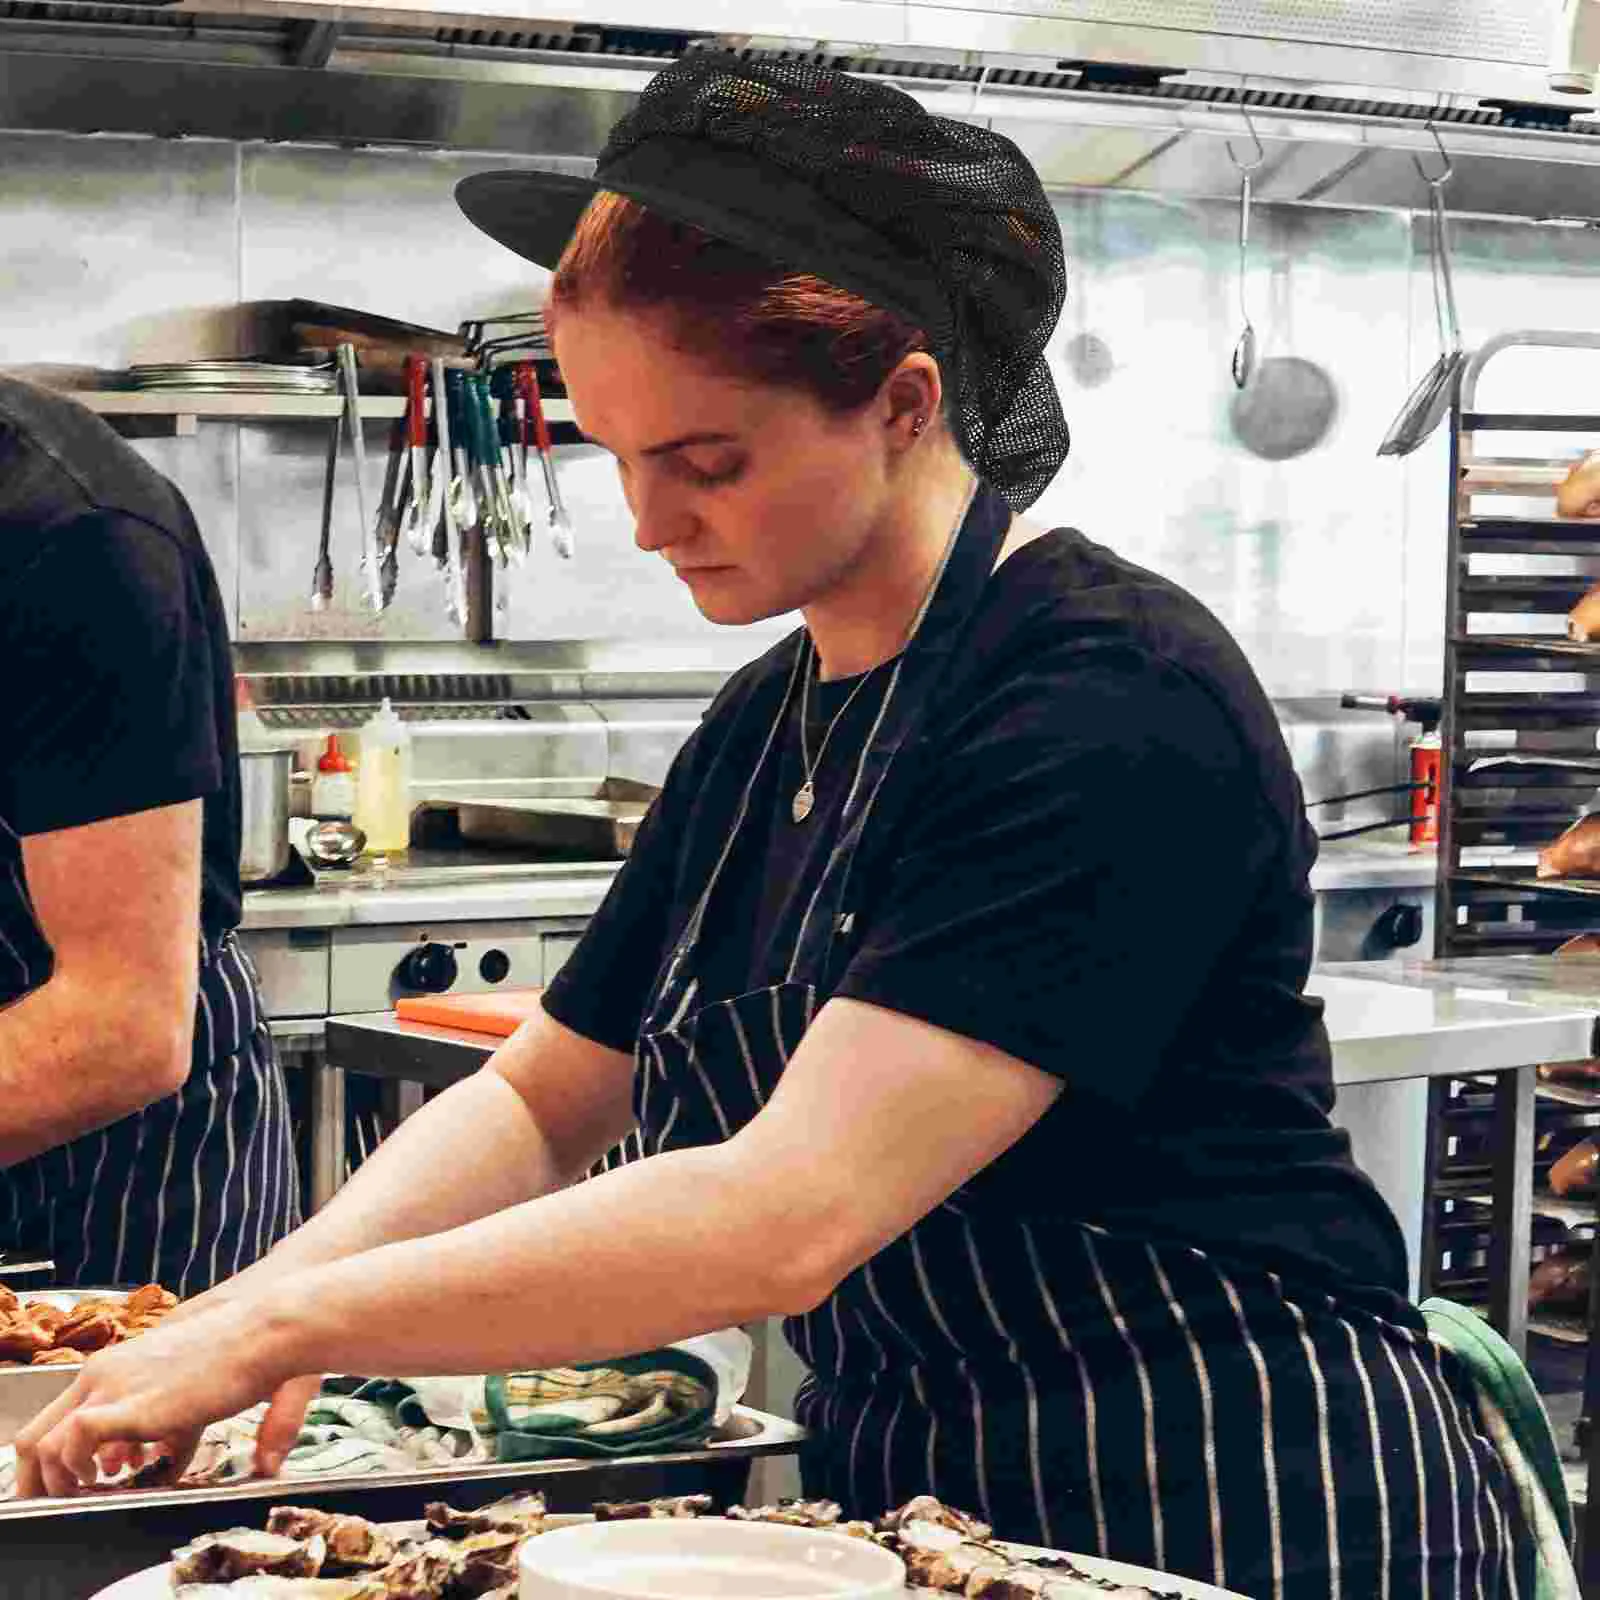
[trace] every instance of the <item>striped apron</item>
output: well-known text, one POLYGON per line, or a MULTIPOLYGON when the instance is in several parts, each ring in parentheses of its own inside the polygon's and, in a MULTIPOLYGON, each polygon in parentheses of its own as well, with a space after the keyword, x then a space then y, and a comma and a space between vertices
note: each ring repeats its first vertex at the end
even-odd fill
MULTIPOLYGON (((1182 1573, 1263 1600, 1476 1600, 1533 1595, 1533 1551, 1500 1458, 1478 1427, 1469 1381, 1409 1308, 1384 1292, 1342 1299, 1172 1243, 1120 1236, 1052 1210, 1042 1194, 1035 1213, 983 1205, 981 1180, 959 1192, 843 1281, 818 1310, 786 1321, 786 1336, 809 1369, 797 1410, 817 1438, 806 1462, 806 1489, 868 1516, 927 1491, 980 1514, 1004 1536, 1182 1573)), ((868 820, 890 829, 896 801, 884 784, 953 650, 1005 536, 1004 519, 968 518, 947 554, 928 609, 892 676, 781 982, 725 999, 701 991, 706 911, 787 719, 804 653, 744 793, 730 809, 722 851, 659 980, 636 1047, 635 1109, 646 1154, 727 1140, 759 1112, 839 974, 851 926, 852 867, 868 820)))
MULTIPOLYGON (((54 1259, 59 1283, 104 1286, 159 1282, 182 1296, 194 1295, 251 1264, 300 1223, 300 1207, 286 1085, 261 1004, 258 979, 231 930, 211 947, 202 946, 191 1070, 182 1088, 125 1119, 0 1171, 0 1250, 54 1259)), ((14 910, 29 907, 19 864, 2 853, 17 838, 0 822, 0 885, 10 876, 12 919, 0 921, 0 1006, 39 987, 51 974, 51 953, 30 914, 18 919, 14 910)))

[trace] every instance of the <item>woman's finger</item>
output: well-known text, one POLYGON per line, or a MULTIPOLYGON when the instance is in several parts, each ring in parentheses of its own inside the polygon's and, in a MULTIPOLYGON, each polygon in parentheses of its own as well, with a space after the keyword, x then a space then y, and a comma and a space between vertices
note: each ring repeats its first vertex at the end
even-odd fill
POLYGON ((283 1460, 298 1438, 307 1409, 320 1391, 321 1377, 314 1375, 291 1380, 276 1391, 257 1433, 255 1463, 257 1472, 264 1476, 276 1476, 281 1468, 283 1460))
POLYGON ((96 1455, 105 1438, 95 1426, 96 1410, 92 1407, 79 1409, 61 1425, 61 1440, 58 1460, 74 1482, 68 1490, 93 1487, 100 1479, 96 1455))
POLYGON ((20 1497, 29 1498, 52 1492, 47 1486, 38 1459, 39 1443, 79 1404, 85 1387, 84 1377, 81 1371, 73 1384, 40 1412, 19 1432, 14 1441, 17 1475, 17 1492, 20 1497))

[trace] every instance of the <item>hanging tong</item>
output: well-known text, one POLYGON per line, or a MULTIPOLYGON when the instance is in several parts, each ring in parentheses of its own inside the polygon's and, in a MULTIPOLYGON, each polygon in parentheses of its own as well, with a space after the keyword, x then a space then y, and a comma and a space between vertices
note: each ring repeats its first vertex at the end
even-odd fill
POLYGON ((431 371, 436 437, 434 480, 439 512, 433 543, 434 557, 445 573, 447 610, 453 621, 464 626, 468 618, 464 569, 461 559, 461 528, 457 519, 454 485, 445 485, 453 458, 447 373, 442 358, 433 358, 431 371))
POLYGON ((575 546, 572 525, 561 495, 555 469, 550 435, 542 404, 537 374, 531 363, 520 363, 515 369, 519 395, 526 409, 526 417, 531 426, 534 447, 538 455, 548 498, 548 519, 553 544, 558 554, 567 560, 573 557, 575 546))
POLYGON ((1237 293, 1242 329, 1232 355, 1231 370, 1234 385, 1241 390, 1247 386, 1256 366, 1257 336, 1250 316, 1247 292, 1250 226, 1254 175, 1265 165, 1266 154, 1248 109, 1242 103, 1240 109, 1254 146, 1254 156, 1246 162, 1235 153, 1232 139, 1225 141, 1226 153, 1240 175, 1240 196, 1238 230, 1237 293))
POLYGON ((407 405, 404 421, 410 464, 409 491, 402 523, 402 534, 413 553, 420 556, 428 555, 431 545, 431 529, 437 513, 430 519, 432 487, 428 470, 427 361, 423 356, 407 356, 405 366, 407 405))
POLYGON ((366 463, 365 440, 361 416, 355 347, 349 343, 340 343, 337 354, 344 392, 346 424, 352 451, 358 524, 361 530, 362 544, 361 570, 365 579, 368 604, 375 612, 384 609, 381 574, 382 553, 366 511, 366 463))

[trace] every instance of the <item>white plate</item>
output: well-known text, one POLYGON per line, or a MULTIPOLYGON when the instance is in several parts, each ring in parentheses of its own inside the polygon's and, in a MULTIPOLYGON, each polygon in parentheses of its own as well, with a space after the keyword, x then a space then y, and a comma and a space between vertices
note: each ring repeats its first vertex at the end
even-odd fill
MULTIPOLYGON (((1179 1596, 1183 1600, 1249 1600, 1249 1597, 1190 1579, 1168 1575, 1106 1559, 1008 1542, 1005 1547, 1022 1558, 1066 1556, 1087 1574, 1128 1585, 1145 1587, 1159 1594, 1179 1596)), ((90 1600, 172 1600, 173 1591, 170 1578, 170 1563, 138 1572, 99 1592, 90 1600)), ((550 1519, 564 1525, 590 1521, 585 1515, 559 1516, 550 1519)), ((942 1600, 932 1591, 920 1591, 930 1600, 942 1600)))

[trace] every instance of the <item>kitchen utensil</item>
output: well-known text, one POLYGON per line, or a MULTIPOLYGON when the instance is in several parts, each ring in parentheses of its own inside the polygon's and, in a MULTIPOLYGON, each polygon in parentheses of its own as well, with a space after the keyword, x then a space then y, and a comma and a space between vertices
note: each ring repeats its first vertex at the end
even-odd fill
POLYGON ((431 527, 428 518, 431 490, 427 464, 427 407, 426 403, 427 363, 421 356, 409 356, 406 363, 407 408, 404 420, 410 459, 410 490, 401 524, 403 536, 415 555, 426 555, 430 549, 431 527))
POLYGON ((559 555, 569 560, 574 554, 573 528, 562 499, 555 470, 550 435, 542 404, 536 367, 527 362, 519 368, 521 389, 532 425, 535 445, 544 478, 549 507, 549 523, 553 543, 559 555))
POLYGON ((514 387, 514 373, 510 367, 502 367, 492 374, 491 391, 495 410, 502 471, 507 487, 507 505, 511 516, 514 537, 513 556, 519 563, 531 553, 533 513, 526 477, 526 453, 523 447, 514 387))
POLYGON ((1412 159, 1429 190, 1429 241, 1430 271, 1440 355, 1412 392, 1378 448, 1379 456, 1403 456, 1412 453, 1434 432, 1454 400, 1467 355, 1462 343, 1454 290, 1447 216, 1443 193, 1455 170, 1437 129, 1428 125, 1444 165, 1438 173, 1430 174, 1418 157, 1412 159))
POLYGON ((433 550, 446 574, 447 610, 452 619, 464 627, 467 621, 465 581, 460 552, 460 532, 447 479, 453 457, 447 375, 443 360, 435 358, 431 365, 435 424, 437 439, 433 476, 439 517, 433 550))
POLYGON ((707 1518, 594 1522, 553 1531, 527 1542, 519 1554, 520 1600, 659 1600, 663 1597, 743 1596, 748 1600, 824 1600, 899 1600, 908 1580, 900 1557, 866 1540, 844 1538, 830 1530, 707 1518))
POLYGON ((240 878, 245 883, 263 882, 278 877, 290 862, 289 819, 294 753, 289 749, 263 750, 243 750, 239 752, 241 829, 240 878))
POLYGON ((315 566, 310 605, 314 611, 324 610, 331 603, 334 592, 334 577, 331 559, 331 528, 341 424, 336 419, 330 429, 326 457, 318 556, 315 566))
POLYGON ((451 478, 446 492, 452 508, 457 527, 463 533, 477 524, 478 516, 471 461, 472 439, 470 419, 465 396, 465 374, 456 370, 447 370, 445 376, 450 445, 451 478))
POLYGON ((391 430, 385 477, 374 536, 380 555, 379 575, 381 610, 392 604, 397 585, 398 565, 397 553, 400 533, 404 469, 408 460, 406 422, 404 416, 396 419, 391 430))
POLYGON ((363 544, 362 570, 366 580, 368 604, 377 612, 384 608, 381 578, 382 555, 367 517, 365 496, 366 460, 364 431, 360 411, 360 400, 355 350, 353 345, 343 342, 338 348, 338 361, 344 390, 346 421, 352 449, 358 522, 363 544))
POLYGON ((1232 356, 1231 371, 1236 389, 1246 389, 1255 370, 1257 337, 1249 312, 1247 288, 1249 232, 1254 174, 1265 164, 1265 152, 1247 109, 1241 108, 1256 154, 1248 161, 1242 161, 1236 154, 1231 140, 1225 141, 1227 153, 1240 175, 1240 198, 1238 236, 1237 288, 1239 311, 1243 326, 1232 356))
POLYGON ((359 857, 366 846, 366 835, 351 822, 337 819, 330 819, 315 823, 305 834, 304 853, 311 866, 328 868, 349 866, 359 857))
POLYGON ((1271 356, 1257 363, 1250 383, 1233 396, 1229 416, 1236 439, 1252 454, 1269 461, 1284 461, 1306 453, 1325 439, 1338 413, 1338 393, 1330 375, 1319 365, 1300 356, 1271 356))
POLYGON ((1088 285, 1092 271, 1104 267, 1106 254, 1101 247, 1101 213, 1105 198, 1097 194, 1088 194, 1081 197, 1081 205, 1086 208, 1088 237, 1081 253, 1076 289, 1073 295, 1075 331, 1064 347, 1063 358, 1069 373, 1081 388, 1094 389, 1103 385, 1113 374, 1115 362, 1107 339, 1091 329, 1088 313, 1088 285))

